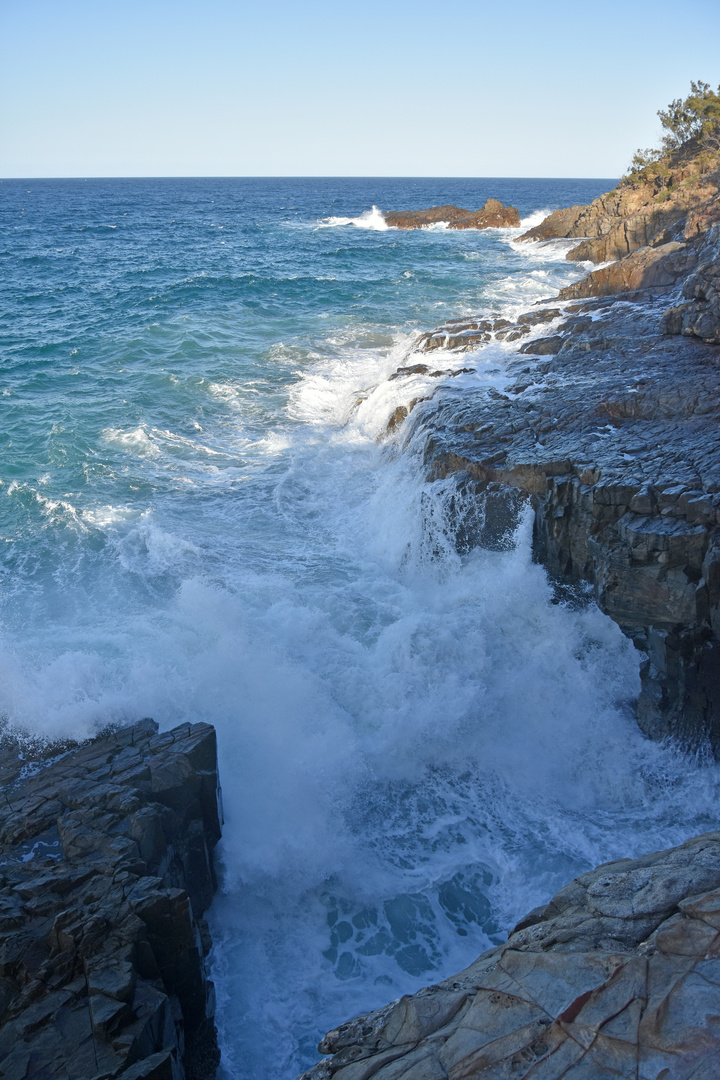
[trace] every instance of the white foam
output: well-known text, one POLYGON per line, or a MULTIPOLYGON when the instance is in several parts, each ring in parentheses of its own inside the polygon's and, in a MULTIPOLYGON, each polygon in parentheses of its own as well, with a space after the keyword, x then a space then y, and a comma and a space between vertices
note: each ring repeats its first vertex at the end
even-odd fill
POLYGON ((535 227, 540 224, 553 212, 553 208, 547 208, 535 211, 526 217, 521 219, 519 228, 527 232, 530 229, 535 227))
POLYGON ((376 231, 387 231, 390 227, 386 222, 382 212, 379 208, 373 205, 371 209, 356 217, 350 217, 334 216, 323 220, 319 223, 319 227, 333 227, 350 225, 360 229, 366 229, 376 231))

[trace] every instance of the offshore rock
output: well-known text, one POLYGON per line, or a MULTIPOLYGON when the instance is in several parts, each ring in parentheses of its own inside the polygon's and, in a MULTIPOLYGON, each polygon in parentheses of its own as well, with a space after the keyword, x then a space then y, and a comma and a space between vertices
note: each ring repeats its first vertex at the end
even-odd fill
POLYGON ((720 1012, 720 832, 712 832, 667 851, 606 864, 578 877, 541 908, 536 909, 518 924, 504 945, 490 950, 459 974, 340 1026, 326 1035, 318 1049, 333 1056, 304 1073, 301 1080, 557 1080, 600 1080, 605 1077, 632 1077, 638 1080, 715 1080, 720 1059, 720 1032, 716 1020, 720 1012))
POLYGON ((152 721, 146 720, 70 749, 25 775, 13 741, 6 737, 2 751, 4 799, 0 812, 0 931, 0 1071, 7 1080, 35 1077, 82 1080, 150 1080, 210 1080, 219 1060, 214 1023, 214 993, 204 967, 210 940, 203 914, 216 890, 211 851, 219 839, 221 818, 214 729, 205 724, 186 724, 161 735, 152 721))
POLYGON ((499 200, 490 198, 481 209, 474 211, 466 210, 453 205, 448 205, 415 211, 393 211, 383 215, 387 225, 401 229, 416 229, 444 222, 450 229, 482 229, 500 227, 517 227, 521 223, 517 208, 503 205, 499 200))

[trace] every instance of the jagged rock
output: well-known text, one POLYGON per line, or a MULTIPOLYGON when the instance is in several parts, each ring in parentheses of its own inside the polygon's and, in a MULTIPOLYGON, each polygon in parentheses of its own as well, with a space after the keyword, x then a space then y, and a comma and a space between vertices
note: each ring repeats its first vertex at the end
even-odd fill
POLYGON ((44 758, 36 751, 34 771, 22 776, 17 739, 6 736, 0 750, 6 782, 0 824, 3 863, 0 872, 0 1006, 0 1069, 6 1078, 122 1077, 126 1080, 203 1080, 212 1076, 219 1058, 213 1021, 214 991, 204 972, 207 934, 202 917, 216 888, 211 852, 221 833, 215 732, 208 724, 185 724, 160 736, 153 721, 147 720, 44 758))
POLYGON ((638 859, 605 864, 571 882, 546 905, 528 914, 510 935, 506 944, 490 950, 459 974, 340 1026, 320 1041, 319 1052, 334 1055, 305 1073, 300 1080, 453 1080, 537 1080, 592 1080, 614 1076, 651 1080, 661 1077, 683 1080, 715 1077, 720 1054, 720 1032, 716 1024, 720 1001, 720 832, 691 839, 682 846, 638 859))
POLYGON ((642 179, 626 179, 614 190, 597 198, 588 206, 576 206, 555 211, 539 225, 528 231, 519 239, 541 241, 559 238, 582 238, 582 242, 568 253, 568 259, 600 262, 621 259, 639 248, 690 239, 707 229, 720 218, 720 202, 718 198, 720 159, 711 167, 699 156, 680 150, 661 168, 642 179))
POLYGON ((670 287, 682 280, 696 267, 698 260, 697 244, 672 241, 655 247, 642 247, 616 262, 592 272, 581 281, 565 288, 558 295, 559 300, 567 300, 598 296, 605 296, 657 287, 670 287))
MULTIPOLYGON (((716 435, 720 416, 720 352, 687 336, 662 335, 658 324, 667 302, 660 293, 630 293, 626 299, 596 299, 564 307, 565 317, 551 338, 528 340, 507 372, 512 377, 503 394, 493 390, 456 393, 447 381, 437 408, 422 415, 428 438, 426 456, 430 478, 462 473, 466 491, 485 506, 477 521, 492 519, 496 503, 502 526, 484 534, 469 520, 458 520, 458 545, 465 551, 475 543, 501 548, 526 499, 535 509, 534 552, 558 582, 591 582, 599 607, 613 618, 646 655, 637 714, 641 729, 656 739, 672 735, 693 746, 708 739, 720 755, 720 447, 716 435), (507 490, 517 492, 517 501, 503 502, 507 490)), ((552 308, 546 313, 557 320, 561 309, 552 308)), ((520 320, 501 329, 526 325, 520 320)))
POLYGON ((413 344, 413 351, 428 352, 440 348, 453 351, 469 351, 474 350, 493 340, 512 342, 531 333, 535 326, 559 318, 560 312, 559 308, 549 308, 521 315, 514 323, 504 318, 476 319, 458 319, 450 320, 431 331, 420 335, 413 344))
POLYGON ((686 301, 667 310, 661 322, 661 328, 665 333, 695 336, 709 343, 720 344, 720 226, 716 226, 709 231, 702 244, 698 247, 697 258, 699 265, 684 283, 682 293, 686 301))
POLYGON ((417 211, 395 211, 384 214, 385 221, 390 226, 401 229, 415 229, 438 223, 446 223, 449 229, 484 229, 494 227, 517 227, 521 223, 517 208, 503 205, 498 199, 489 198, 482 209, 475 211, 469 211, 453 205, 445 205, 417 211))

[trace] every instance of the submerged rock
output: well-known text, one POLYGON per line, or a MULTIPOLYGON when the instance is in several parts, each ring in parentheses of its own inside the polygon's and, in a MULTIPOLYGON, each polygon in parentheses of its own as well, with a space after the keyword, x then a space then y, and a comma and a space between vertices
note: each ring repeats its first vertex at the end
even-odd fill
POLYGON ((219 1060, 214 1023, 214 991, 204 969, 210 938, 203 916, 216 888, 211 851, 219 839, 221 818, 214 729, 205 724, 186 724, 161 735, 152 721, 146 720, 66 750, 23 775, 12 739, 3 748, 4 801, 0 811, 0 840, 3 857, 0 873, 0 1071, 5 1078, 107 1078, 170 1080, 204 1080, 213 1076, 219 1060))
POLYGON ((483 229, 495 227, 517 227, 521 223, 517 208, 503 205, 498 199, 489 198, 481 209, 473 212, 450 204, 417 211, 396 211, 385 213, 384 218, 388 225, 400 229, 417 229, 433 224, 443 223, 452 229, 483 229))
POLYGON ((685 1080, 716 1077, 720 1055, 720 977, 720 832, 711 832, 666 851, 604 865, 575 879, 542 908, 536 909, 518 924, 504 945, 488 951, 461 973, 340 1026, 320 1041, 319 1052, 334 1055, 303 1074, 302 1080, 463 1080, 490 1080, 599 1080, 604 1077, 685 1080))

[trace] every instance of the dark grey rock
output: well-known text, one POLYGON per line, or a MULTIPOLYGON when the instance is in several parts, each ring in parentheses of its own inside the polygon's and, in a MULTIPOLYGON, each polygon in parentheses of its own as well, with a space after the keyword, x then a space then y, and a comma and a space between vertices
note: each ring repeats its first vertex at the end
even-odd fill
POLYGON ((0 872, 0 1069, 5 1077, 79 1078, 123 1077, 127 1080, 204 1080, 213 1076, 219 1059, 214 1024, 214 992, 204 970, 209 938, 202 916, 216 888, 211 852, 220 835, 221 819, 214 730, 206 724, 185 725, 159 736, 154 722, 147 720, 79 745, 46 752, 38 745, 30 775, 21 776, 18 738, 6 734, 0 752, 6 784, 0 822, 3 863, 0 872))

